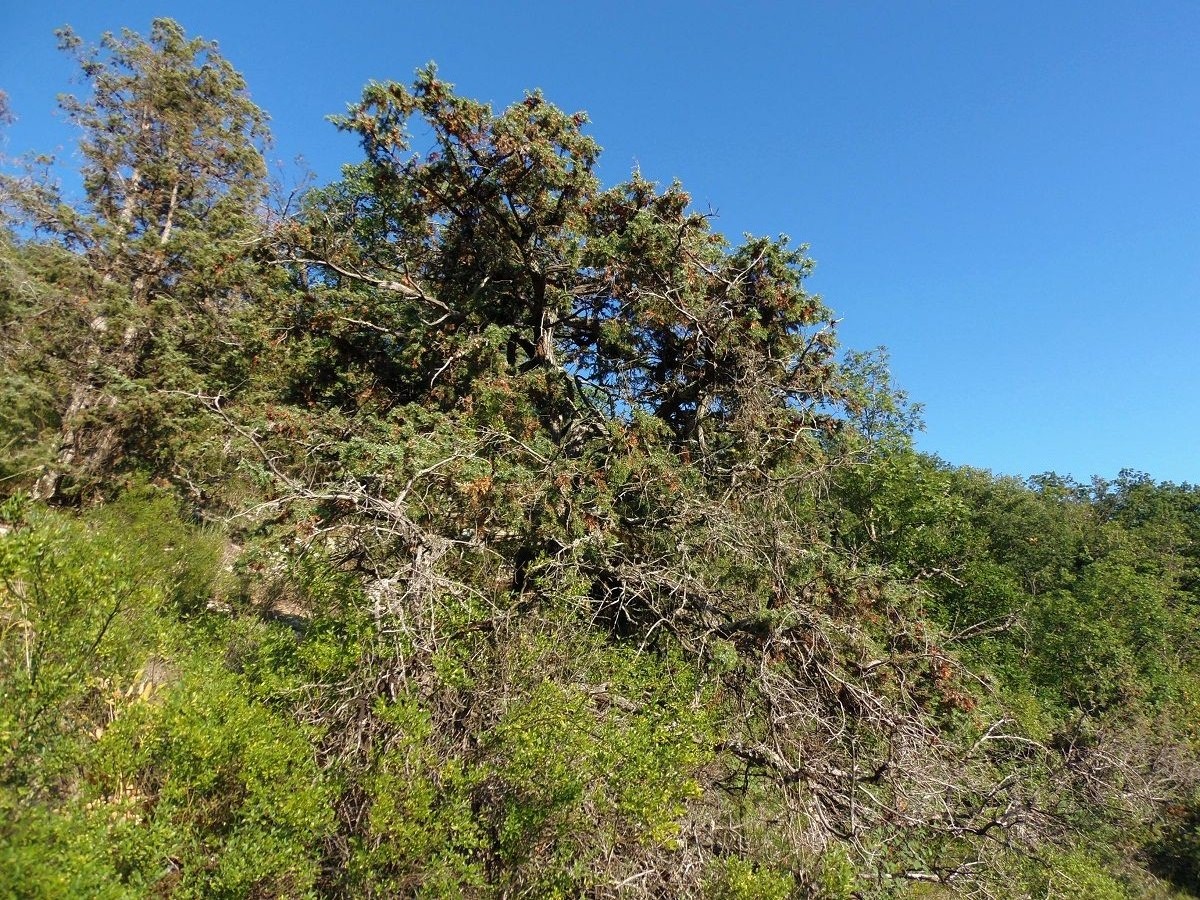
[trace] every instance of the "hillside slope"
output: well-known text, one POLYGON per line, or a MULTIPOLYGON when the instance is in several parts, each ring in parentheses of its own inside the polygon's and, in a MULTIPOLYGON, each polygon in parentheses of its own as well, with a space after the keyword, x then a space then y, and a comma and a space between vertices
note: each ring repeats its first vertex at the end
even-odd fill
POLYGON ((374 83, 336 124, 361 142, 364 157, 337 182, 273 204, 262 159, 266 120, 217 48, 160 19, 146 38, 126 31, 91 49, 66 30, 92 93, 64 105, 83 133, 85 201, 73 206, 34 173, 4 175, 0 259, 0 493, 0 886, 6 896, 1119 897, 1195 897, 1200 869, 1197 716, 1200 693, 1200 490, 1130 472, 1085 486, 1049 474, 1026 483, 940 462, 912 449, 920 411, 888 379, 886 354, 839 352, 832 312, 804 287, 813 262, 785 238, 727 241, 678 185, 600 184, 585 115, 564 113, 536 92, 500 112, 460 96, 430 66, 410 85, 374 83))

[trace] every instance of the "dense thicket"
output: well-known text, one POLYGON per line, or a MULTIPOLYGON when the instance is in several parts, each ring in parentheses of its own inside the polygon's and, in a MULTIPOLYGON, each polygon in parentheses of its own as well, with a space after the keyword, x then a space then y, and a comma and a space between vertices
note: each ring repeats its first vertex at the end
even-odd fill
POLYGON ((64 30, 91 92, 62 104, 82 132, 83 198, 74 204, 32 169, 3 176, 0 251, 0 523, 0 885, 7 896, 1191 897, 1199 878, 1200 490, 1131 473, 1085 486, 1050 475, 1024 482, 946 465, 912 449, 920 412, 889 381, 884 353, 839 353, 830 311, 803 286, 813 262, 784 238, 726 241, 677 184, 600 185, 585 115, 564 113, 536 92, 500 112, 460 96, 429 66, 409 85, 373 83, 335 124, 362 143, 363 160, 280 209, 266 202, 265 117, 216 47, 158 19, 146 38, 127 31, 90 48, 64 30))

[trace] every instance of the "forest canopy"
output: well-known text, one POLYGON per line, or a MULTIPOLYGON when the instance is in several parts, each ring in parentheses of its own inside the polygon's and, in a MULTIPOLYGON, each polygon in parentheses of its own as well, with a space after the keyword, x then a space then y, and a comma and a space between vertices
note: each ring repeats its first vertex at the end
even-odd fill
POLYGON ((84 90, 59 102, 80 133, 81 197, 68 197, 35 159, 0 174, 0 752, 0 893, 23 897, 1187 897, 1200 895, 1200 490, 1129 470, 1085 485, 1050 473, 1025 481, 946 463, 913 448, 921 410, 890 380, 886 352, 841 349, 833 312, 805 286, 814 261, 786 236, 727 239, 679 183, 601 183, 589 120, 534 91, 501 110, 462 96, 429 64, 409 82, 372 83, 333 123, 359 151, 339 180, 281 196, 268 179, 269 121, 218 46, 160 18, 146 33, 105 34, 94 47, 67 28, 59 42, 78 62, 84 90))

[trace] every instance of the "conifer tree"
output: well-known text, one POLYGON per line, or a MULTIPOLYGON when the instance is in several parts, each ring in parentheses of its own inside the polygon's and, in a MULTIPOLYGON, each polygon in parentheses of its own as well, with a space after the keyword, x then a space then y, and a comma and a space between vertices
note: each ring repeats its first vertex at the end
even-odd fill
POLYGON ((394 369, 393 342, 401 346, 407 364, 384 387, 396 402, 421 401, 451 407, 482 383, 522 379, 533 395, 538 428, 549 428, 555 443, 577 449, 605 418, 644 413, 661 423, 674 448, 705 459, 709 474, 745 473, 810 453, 853 401, 838 378, 832 320, 819 298, 803 289, 813 262, 786 241, 754 237, 735 247, 714 231, 678 183, 662 188, 636 174, 626 183, 603 191, 593 171, 601 149, 584 131, 586 115, 565 113, 534 92, 501 112, 459 95, 428 66, 409 87, 395 83, 372 84, 336 125, 359 136, 368 159, 341 183, 314 194, 292 237, 291 249, 313 298, 324 304, 324 321, 359 324, 345 336, 346 368, 365 363, 382 374, 394 369), (413 152, 413 132, 433 138, 429 152, 413 152))
POLYGON ((216 43, 186 36, 180 25, 169 19, 155 19, 147 38, 126 29, 121 35, 105 34, 97 46, 87 46, 69 27, 59 30, 60 47, 75 56, 91 93, 84 97, 63 94, 59 101, 69 120, 79 127, 85 201, 76 207, 63 203, 54 191, 26 192, 27 218, 85 254, 98 278, 86 301, 91 308, 91 333, 82 338, 81 370, 64 415, 58 466, 40 479, 36 492, 45 498, 57 495, 64 472, 95 478, 109 471, 132 427, 146 427, 147 412, 121 418, 119 392, 131 393, 132 381, 152 389, 180 376, 179 370, 201 370, 210 365, 214 331, 220 327, 251 265, 249 251, 259 238, 258 210, 265 193, 266 116, 249 98, 243 78, 218 52, 216 43))
POLYGON ((74 54, 91 89, 90 97, 60 96, 60 103, 69 120, 81 128, 82 172, 87 201, 81 231, 100 271, 138 283, 138 301, 165 283, 173 283, 200 263, 198 243, 223 245, 223 251, 237 250, 254 224, 254 214, 264 192, 265 166, 261 151, 266 134, 266 116, 249 98, 243 78, 218 52, 216 44, 199 38, 188 39, 180 25, 170 19, 155 19, 147 39, 130 31, 105 35, 98 46, 88 48, 69 27, 59 30, 60 47, 74 54))

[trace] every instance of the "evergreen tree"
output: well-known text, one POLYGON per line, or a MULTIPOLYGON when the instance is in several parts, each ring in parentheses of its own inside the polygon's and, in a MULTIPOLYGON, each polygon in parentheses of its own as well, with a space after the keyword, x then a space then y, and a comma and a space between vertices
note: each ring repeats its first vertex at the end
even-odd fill
POLYGON ((487 105, 461 97, 429 66, 410 88, 395 83, 373 84, 336 124, 360 137, 368 160, 341 183, 314 194, 290 241, 318 315, 341 333, 345 367, 367 366, 392 376, 376 383, 396 401, 428 400, 449 409, 488 381, 537 380, 534 414, 560 444, 576 446, 607 417, 645 413, 663 423, 675 447, 705 461, 709 474, 767 470, 791 454, 810 454, 852 399, 838 379, 832 322, 820 299, 802 288, 813 262, 783 239, 750 239, 741 247, 728 246, 677 183, 663 190, 640 176, 604 192, 593 172, 600 149, 584 131, 585 115, 564 113, 535 93, 497 114, 487 105), (414 119, 433 140, 429 153, 412 153, 414 119))
POLYGON ((215 43, 198 38, 188 39, 180 25, 170 19, 155 19, 147 39, 127 30, 119 37, 106 33, 98 46, 88 47, 69 27, 59 30, 60 46, 75 56, 91 90, 89 97, 60 96, 60 103, 70 121, 82 130, 80 145, 86 204, 76 230, 101 274, 133 284, 136 302, 143 303, 167 285, 177 292, 179 280, 209 278, 221 257, 239 256, 254 233, 256 208, 264 196, 266 171, 261 149, 266 136, 266 116, 249 98, 243 78, 219 53, 215 43))
POLYGON ((59 494, 64 473, 83 488, 110 469, 136 431, 152 429, 157 413, 149 393, 168 384, 194 386, 190 373, 213 366, 214 336, 224 325, 253 267, 250 249, 261 239, 259 208, 267 188, 262 150, 266 137, 266 116, 249 98, 243 78, 210 41, 187 37, 176 21, 156 18, 147 38, 130 31, 104 35, 98 46, 87 46, 69 27, 58 31, 61 48, 75 55, 91 93, 83 98, 64 94, 59 101, 69 120, 82 129, 80 144, 85 202, 74 209, 50 189, 26 190, 14 198, 32 224, 54 234, 86 255, 96 279, 88 293, 90 332, 80 336, 80 368, 64 415, 58 463, 38 481, 37 494, 49 498, 59 494))

